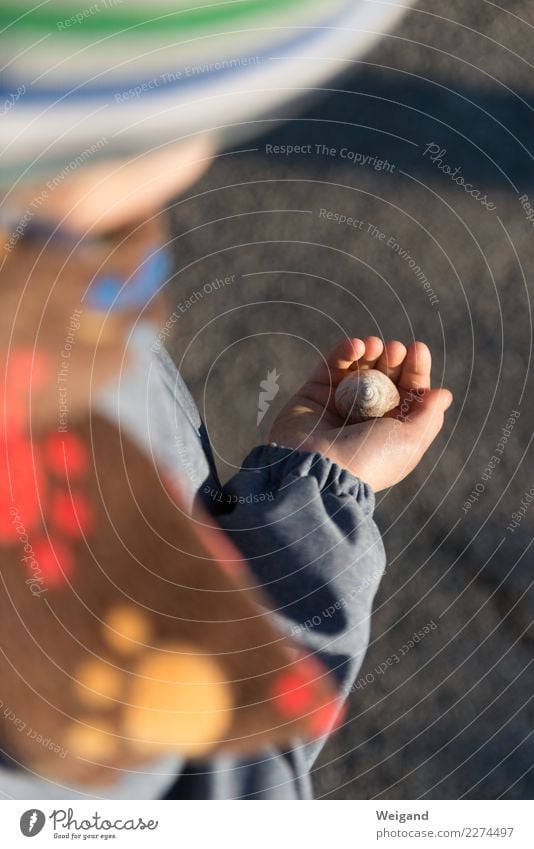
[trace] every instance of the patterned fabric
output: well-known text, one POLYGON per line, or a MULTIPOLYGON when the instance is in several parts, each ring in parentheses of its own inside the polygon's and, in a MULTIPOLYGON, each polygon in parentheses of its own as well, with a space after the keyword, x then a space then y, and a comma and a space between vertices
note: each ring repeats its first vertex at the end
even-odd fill
MULTIPOLYGON (((179 373, 163 347, 154 353, 155 329, 147 323, 139 323, 130 339, 130 370, 98 393, 96 410, 117 425, 168 473, 176 477, 189 507, 196 495, 214 508, 213 492, 236 499, 236 508, 218 517, 223 530, 248 559, 258 586, 262 586, 277 614, 277 626, 328 667, 343 698, 353 689, 368 645, 372 604, 385 564, 385 553, 373 516, 375 500, 370 488, 320 454, 292 451, 272 444, 255 447, 231 481, 222 488, 210 459, 210 449, 198 411, 179 373)), ((13 763, 11 770, 0 764, 0 798, 31 799, 74 799, 87 798, 130 799, 168 798, 173 799, 308 799, 312 793, 310 773, 324 743, 324 735, 313 742, 286 747, 266 746, 257 757, 220 754, 195 764, 171 756, 130 772, 125 770, 115 786, 83 788, 70 781, 53 781, 13 763)))
POLYGON ((194 133, 217 130, 222 138, 240 139, 254 131, 253 121, 263 116, 280 117, 280 106, 324 82, 365 50, 382 32, 391 27, 413 0, 404 0, 404 6, 377 0, 160 0, 147 4, 138 0, 44 0, 9 0, 0 7, 0 45, 3 59, 0 74, 0 181, 11 183, 37 170, 59 170, 103 157, 155 148, 194 133))

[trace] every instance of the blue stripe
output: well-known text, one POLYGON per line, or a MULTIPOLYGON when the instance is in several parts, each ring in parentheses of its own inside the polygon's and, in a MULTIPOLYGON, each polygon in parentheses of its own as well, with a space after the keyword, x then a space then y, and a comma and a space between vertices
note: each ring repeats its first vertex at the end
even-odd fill
MULTIPOLYGON (((32 90, 28 87, 18 109, 23 108, 25 102, 37 102, 48 101, 54 105, 59 99, 63 103, 67 101, 83 101, 93 98, 98 99, 104 96, 108 99, 137 86, 141 86, 148 81, 137 79, 110 86, 94 86, 81 82, 74 89, 56 88, 40 88, 32 90)), ((346 14, 346 9, 354 9, 354 0, 349 0, 345 6, 333 16, 314 26, 306 32, 275 46, 267 51, 256 55, 262 61, 280 57, 289 49, 320 40, 324 28, 339 27, 346 14)), ((186 89, 202 86, 206 80, 222 79, 236 73, 236 69, 230 68, 203 72, 197 76, 187 77, 162 84, 161 90, 186 89)), ((0 73, 0 97, 8 97, 13 90, 14 79, 0 73), (7 81, 1 80, 4 75, 7 81)), ((141 97, 154 97, 153 89, 137 95, 141 97)), ((244 70, 255 69, 259 65, 247 66, 244 70)), ((16 82, 29 82, 17 76, 16 82)), ((226 61, 219 58, 219 62, 226 61)))

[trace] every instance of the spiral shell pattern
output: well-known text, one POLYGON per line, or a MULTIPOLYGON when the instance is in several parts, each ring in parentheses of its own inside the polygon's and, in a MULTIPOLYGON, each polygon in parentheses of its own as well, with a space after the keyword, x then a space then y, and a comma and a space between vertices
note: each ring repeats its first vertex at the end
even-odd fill
POLYGON ((396 386, 383 372, 373 369, 355 370, 342 380, 336 389, 335 400, 336 408, 339 414, 347 424, 359 423, 370 419, 383 417, 386 413, 398 406, 400 402, 400 397, 396 386))

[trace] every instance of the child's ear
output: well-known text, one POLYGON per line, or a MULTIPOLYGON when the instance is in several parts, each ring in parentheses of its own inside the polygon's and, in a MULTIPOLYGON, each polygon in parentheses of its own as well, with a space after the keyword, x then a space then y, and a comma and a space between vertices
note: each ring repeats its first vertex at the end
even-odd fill
POLYGON ((99 386, 125 366, 125 347, 132 327, 142 319, 161 320, 163 315, 163 293, 172 271, 163 216, 159 215, 124 230, 116 231, 104 240, 78 241, 59 233, 54 235, 33 229, 23 234, 15 244, 5 243, 0 262, 0 287, 2 308, 0 312, 0 366, 3 384, 8 387, 6 413, 8 418, 22 415, 35 426, 51 425, 59 421, 64 410, 74 417, 87 409, 91 396, 99 386))

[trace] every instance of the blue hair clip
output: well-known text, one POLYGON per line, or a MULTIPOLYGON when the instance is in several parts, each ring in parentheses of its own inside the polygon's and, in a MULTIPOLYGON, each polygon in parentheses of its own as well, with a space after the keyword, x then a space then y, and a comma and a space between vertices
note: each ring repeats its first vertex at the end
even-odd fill
POLYGON ((96 279, 91 286, 87 299, 88 306, 94 309, 110 311, 127 310, 142 307, 157 293, 167 280, 172 268, 172 260, 170 251, 166 248, 162 247, 155 250, 151 249, 147 256, 130 281, 126 283, 124 279, 116 275, 104 275, 96 279))

